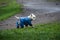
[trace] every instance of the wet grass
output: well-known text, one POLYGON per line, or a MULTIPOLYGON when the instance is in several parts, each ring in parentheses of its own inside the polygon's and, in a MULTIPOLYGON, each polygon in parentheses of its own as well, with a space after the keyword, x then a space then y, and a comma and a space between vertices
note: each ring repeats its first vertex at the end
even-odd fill
MULTIPOLYGON (((7 0, 5 3, 4 0, 2 0, 2 1, 0 4, 0 21, 4 20, 8 18, 17 13, 22 11, 22 7, 21 9, 22 5, 18 4, 17 4, 15 0, 9 0, 12 2, 10 2, 7 0)), ((0 0, 0 1, 1 1, 1 0, 0 0)))
POLYGON ((32 28, 31 27, 25 28, 13 29, 1 30, 0 31, 0 40, 60 40, 60 22, 52 22, 54 23, 42 24, 38 24, 34 26, 36 27, 32 28))

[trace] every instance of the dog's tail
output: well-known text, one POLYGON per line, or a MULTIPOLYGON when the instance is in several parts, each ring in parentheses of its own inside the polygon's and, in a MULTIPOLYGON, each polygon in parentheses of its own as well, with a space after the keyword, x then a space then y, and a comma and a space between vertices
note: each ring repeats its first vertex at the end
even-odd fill
POLYGON ((15 16, 15 18, 19 19, 20 17, 15 16))

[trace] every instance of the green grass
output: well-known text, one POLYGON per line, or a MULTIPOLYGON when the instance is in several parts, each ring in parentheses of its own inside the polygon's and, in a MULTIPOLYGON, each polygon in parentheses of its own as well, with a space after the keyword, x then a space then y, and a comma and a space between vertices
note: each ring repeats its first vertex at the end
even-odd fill
POLYGON ((0 40, 60 40, 60 22, 53 22, 55 23, 42 24, 38 24, 34 26, 36 27, 32 28, 31 27, 25 28, 13 29, 1 30, 0 31, 0 40))
MULTIPOLYGON (((5 3, 2 1, 0 4, 1 4, 2 4, 2 5, 0 5, 0 21, 4 20, 17 13, 22 11, 22 7, 21 9, 22 5, 21 4, 17 4, 15 0, 10 0, 10 2, 8 1, 6 1, 6 4, 3 4, 1 3, 5 3), (4 5, 5 5, 5 6, 4 7, 4 5)), ((0 1, 1 1, 2 0, 0 0, 0 1)))

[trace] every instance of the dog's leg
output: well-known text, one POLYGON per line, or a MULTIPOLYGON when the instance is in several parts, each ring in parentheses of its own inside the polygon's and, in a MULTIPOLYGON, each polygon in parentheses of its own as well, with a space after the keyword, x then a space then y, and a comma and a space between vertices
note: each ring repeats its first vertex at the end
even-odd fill
POLYGON ((24 24, 22 23, 20 23, 21 28, 24 28, 24 24))
POLYGON ((19 28, 19 24, 17 20, 16 25, 16 27, 19 28))
POLYGON ((28 27, 28 24, 25 24, 25 27, 28 27))
POLYGON ((33 28, 33 26, 34 25, 30 24, 29 25, 33 28))

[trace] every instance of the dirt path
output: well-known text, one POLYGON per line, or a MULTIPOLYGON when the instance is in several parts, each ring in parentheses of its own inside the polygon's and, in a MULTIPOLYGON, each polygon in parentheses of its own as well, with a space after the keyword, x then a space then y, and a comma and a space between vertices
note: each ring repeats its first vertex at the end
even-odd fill
MULTIPOLYGON (((24 5, 24 11, 22 13, 16 14, 16 16, 20 16, 21 17, 21 16, 28 16, 30 13, 34 13, 37 16, 37 19, 35 21, 32 22, 33 24, 37 24, 37 23, 47 23, 47 22, 56 21, 56 20, 60 20, 59 16, 60 17, 60 12, 59 12, 60 11, 60 8, 59 5, 57 6, 54 3, 51 5, 50 3, 49 4, 45 2, 41 2, 41 1, 37 3, 37 2, 34 1, 34 2, 29 1, 28 2, 26 1, 23 4, 24 5), (41 2, 41 3, 40 2, 41 2), (53 6, 54 5, 54 6, 53 6)), ((16 18, 14 17, 15 15, 9 18, 7 20, 0 22, 0 29, 16 28, 16 25, 15 25, 16 24, 16 18)), ((20 1, 20 0, 17 0, 20 1)))

